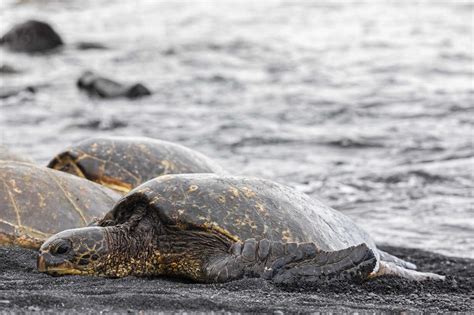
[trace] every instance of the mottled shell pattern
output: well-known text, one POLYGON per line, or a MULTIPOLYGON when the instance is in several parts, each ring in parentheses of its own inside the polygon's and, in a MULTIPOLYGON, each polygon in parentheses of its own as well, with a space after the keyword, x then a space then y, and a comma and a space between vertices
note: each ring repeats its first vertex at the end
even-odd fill
POLYGON ((134 137, 99 137, 88 139, 70 147, 58 155, 49 163, 48 167, 83 177, 123 193, 127 192, 150 179, 167 174, 196 173, 214 173, 223 174, 224 170, 214 161, 199 152, 177 144, 165 141, 148 138, 134 137))
POLYGON ((30 163, 7 161, 0 161, 0 244, 7 244, 33 248, 37 248, 45 238, 62 230, 85 226, 95 218, 100 218, 109 210, 120 197, 119 194, 107 188, 81 178, 30 163))
POLYGON ((184 228, 191 226, 216 230, 236 241, 243 241, 250 238, 261 239, 266 238, 272 241, 295 242, 314 242, 320 249, 328 251, 339 250, 365 242, 370 248, 375 249, 375 244, 368 234, 343 214, 300 192, 269 180, 245 177, 219 176, 212 174, 183 174, 161 176, 138 187, 122 198, 104 218, 116 224, 125 222, 132 214, 138 203, 146 205, 152 211, 157 211, 161 222, 184 228))

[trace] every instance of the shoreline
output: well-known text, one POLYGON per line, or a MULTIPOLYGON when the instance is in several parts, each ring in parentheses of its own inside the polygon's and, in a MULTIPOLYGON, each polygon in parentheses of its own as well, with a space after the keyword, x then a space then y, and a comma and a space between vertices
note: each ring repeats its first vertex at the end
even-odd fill
POLYGON ((334 283, 315 288, 298 288, 278 287, 263 279, 245 279, 222 284, 199 284, 172 279, 155 278, 151 279, 130 277, 119 279, 109 279, 94 277, 71 276, 65 277, 52 277, 36 271, 35 251, 18 248, 0 247, 0 311, 39 311, 108 312, 165 311, 197 312, 205 311, 224 312, 269 313, 279 311, 286 313, 311 312, 317 311, 330 312, 391 312, 414 311, 443 312, 466 312, 473 311, 474 259, 451 257, 416 249, 388 246, 380 246, 380 248, 417 264, 419 270, 439 273, 447 276, 445 281, 414 282, 390 276, 386 276, 361 283, 334 283))

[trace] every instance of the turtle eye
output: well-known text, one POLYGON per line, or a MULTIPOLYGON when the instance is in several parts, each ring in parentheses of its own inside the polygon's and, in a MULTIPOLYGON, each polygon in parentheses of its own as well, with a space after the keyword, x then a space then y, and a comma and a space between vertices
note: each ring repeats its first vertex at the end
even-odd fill
POLYGON ((61 242, 55 249, 55 253, 60 255, 63 254, 67 253, 70 249, 71 248, 69 244, 66 242, 61 242))

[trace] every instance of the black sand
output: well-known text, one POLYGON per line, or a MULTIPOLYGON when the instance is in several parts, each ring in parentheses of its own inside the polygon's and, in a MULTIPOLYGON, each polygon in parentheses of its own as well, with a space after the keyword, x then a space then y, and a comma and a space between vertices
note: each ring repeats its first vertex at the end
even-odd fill
POLYGON ((122 279, 109 279, 74 276, 54 278, 37 272, 35 266, 36 252, 22 249, 0 247, 0 311, 55 311, 94 312, 102 311, 121 312, 145 310, 150 311, 233 311, 258 313, 279 311, 287 313, 319 311, 338 312, 354 311, 363 312, 400 312, 405 311, 448 312, 473 312, 474 260, 469 259, 449 257, 424 251, 406 248, 383 247, 385 250, 416 263, 421 270, 434 272, 447 275, 447 280, 443 282, 430 281, 421 283, 412 282, 392 277, 385 277, 361 283, 339 283, 318 288, 282 288, 260 279, 247 279, 224 284, 212 285, 197 284, 169 279, 143 279, 131 277, 122 279))

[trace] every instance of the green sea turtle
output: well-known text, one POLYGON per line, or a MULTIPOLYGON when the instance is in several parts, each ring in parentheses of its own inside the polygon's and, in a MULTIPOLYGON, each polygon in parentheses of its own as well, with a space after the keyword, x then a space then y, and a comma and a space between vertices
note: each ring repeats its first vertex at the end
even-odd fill
POLYGON ((0 161, 0 245, 13 245, 38 249, 46 238, 60 231, 71 228, 85 226, 92 221, 94 217, 102 217, 121 196, 117 193, 103 186, 81 178, 33 164, 15 161, 0 161))
POLYGON ((161 175, 187 173, 223 173, 224 171, 216 162, 198 152, 178 144, 155 139, 140 137, 95 137, 83 141, 71 146, 59 154, 49 163, 48 167, 83 177, 123 193, 127 192, 148 180, 161 175))
POLYGON ((222 176, 211 174, 183 174, 161 176, 138 187, 122 198, 97 226, 63 231, 49 238, 41 247, 37 265, 40 271, 55 275, 74 274, 98 275, 112 277, 161 275, 183 277, 200 282, 223 282, 244 277, 263 277, 278 283, 318 282, 333 279, 369 278, 385 274, 396 274, 407 278, 419 280, 430 278, 441 280, 442 276, 410 270, 414 265, 378 250, 370 236, 346 216, 299 192, 271 181, 253 178, 222 176))

